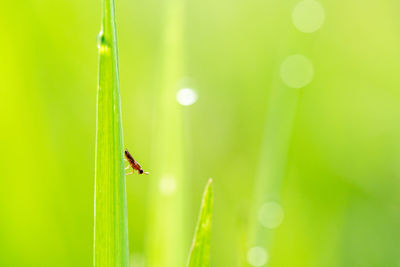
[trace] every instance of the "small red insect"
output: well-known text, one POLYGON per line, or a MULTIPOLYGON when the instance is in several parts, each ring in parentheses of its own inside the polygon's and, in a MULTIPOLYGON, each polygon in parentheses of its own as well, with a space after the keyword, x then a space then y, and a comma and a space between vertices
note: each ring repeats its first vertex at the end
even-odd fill
POLYGON ((129 175, 134 174, 135 169, 137 172, 138 170, 138 174, 149 174, 148 172, 144 172, 143 170, 137 161, 134 160, 134 159, 127 149, 125 149, 125 157, 129 164, 125 169, 129 169, 130 167, 132 168, 132 172, 125 175, 129 175))

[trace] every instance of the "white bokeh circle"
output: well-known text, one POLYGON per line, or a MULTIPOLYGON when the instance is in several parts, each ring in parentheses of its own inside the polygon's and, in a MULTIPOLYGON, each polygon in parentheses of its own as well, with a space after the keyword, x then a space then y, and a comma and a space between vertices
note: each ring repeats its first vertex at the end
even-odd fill
POLYGON ((190 88, 183 88, 178 91, 176 97, 178 103, 184 106, 188 106, 193 104, 197 101, 198 97, 196 91, 190 88))
POLYGON ((305 0, 298 3, 294 8, 292 14, 292 20, 295 27, 300 31, 306 33, 311 33, 316 31, 321 28, 325 20, 325 12, 323 6, 318 2, 314 0, 305 0))
POLYGON ((258 218, 260 223, 265 227, 271 229, 273 229, 279 226, 282 222, 284 217, 284 213, 283 209, 280 204, 279 204, 275 202, 268 202, 263 204, 260 208, 258 212, 258 218))
POLYGON ((255 267, 262 266, 266 264, 268 260, 268 256, 267 251, 262 247, 257 246, 250 248, 247 253, 247 260, 250 265, 255 267))
POLYGON ((282 62, 280 70, 280 75, 283 82, 288 86, 292 88, 301 88, 305 86, 311 82, 313 78, 314 74, 314 68, 312 63, 309 59, 302 55, 293 55, 289 56, 282 62))

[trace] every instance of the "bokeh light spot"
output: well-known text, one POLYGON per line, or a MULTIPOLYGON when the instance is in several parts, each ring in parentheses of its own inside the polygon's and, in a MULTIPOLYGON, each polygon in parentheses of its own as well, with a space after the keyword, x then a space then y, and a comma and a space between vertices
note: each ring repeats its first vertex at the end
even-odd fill
POLYGON ((179 90, 176 96, 178 103, 184 106, 188 106, 193 104, 197 101, 198 97, 196 92, 192 89, 188 88, 184 88, 179 90))
POLYGON ((249 249, 247 253, 247 259, 248 263, 252 266, 262 266, 266 264, 268 260, 268 255, 265 249, 261 247, 257 246, 249 249))
POLYGON ((264 203, 260 208, 258 214, 258 218, 261 224, 265 227, 271 229, 278 227, 282 222, 284 217, 284 212, 282 208, 278 203, 274 202, 267 202, 269 203, 264 203))
POLYGON ((323 6, 319 2, 312 0, 305 0, 298 3, 293 10, 292 15, 292 19, 293 23, 298 30, 305 33, 311 33, 316 31, 321 28, 324 22, 325 18, 325 12, 323 6))
POLYGON ((288 86, 292 88, 300 88, 305 86, 311 82, 313 78, 314 74, 314 69, 312 64, 309 59, 302 55, 293 55, 286 58, 281 65, 280 73, 282 81, 288 86))
POLYGON ((130 261, 130 266, 133 267, 145 267, 146 265, 145 257, 144 254, 140 253, 133 253, 135 254, 131 254, 130 261))
POLYGON ((161 194, 167 196, 174 194, 176 190, 176 180, 174 177, 170 176, 164 176, 160 181, 159 185, 159 189, 161 194))

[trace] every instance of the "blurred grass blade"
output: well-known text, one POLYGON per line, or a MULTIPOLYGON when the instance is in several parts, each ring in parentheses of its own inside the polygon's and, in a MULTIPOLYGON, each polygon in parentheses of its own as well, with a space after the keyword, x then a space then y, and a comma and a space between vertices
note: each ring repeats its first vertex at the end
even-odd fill
POLYGON ((197 224, 191 248, 187 266, 191 267, 210 266, 210 240, 211 232, 212 212, 213 202, 212 183, 212 179, 209 179, 204 192, 197 224))
POLYGON ((95 190, 94 253, 94 266, 129 266, 129 260, 126 197, 125 180, 123 156, 123 140, 121 118, 117 43, 115 13, 115 4, 113 0, 103 0, 103 8, 102 23, 98 41, 99 55, 99 67, 97 105, 97 130, 96 153, 95 190))
POLYGON ((285 86, 280 85, 279 79, 275 78, 273 83, 267 115, 267 119, 259 163, 258 171, 255 184, 253 204, 250 213, 248 238, 245 250, 242 256, 243 266, 252 266, 249 262, 244 263, 246 256, 250 249, 254 248, 263 249, 267 254, 272 250, 274 234, 274 229, 263 226, 259 219, 260 209, 265 205, 272 204, 281 208, 282 196, 282 190, 285 179, 290 144, 300 97, 300 91, 288 88, 285 86))
POLYGON ((176 96, 184 71, 184 56, 183 29, 184 9, 182 0, 171 0, 166 3, 164 23, 164 36, 160 58, 159 84, 157 109, 157 129, 154 136, 154 146, 152 174, 149 198, 149 212, 147 241, 147 266, 154 267, 176 267, 185 265, 186 249, 190 244, 185 242, 190 240, 185 221, 184 211, 185 207, 185 165, 182 113, 182 107, 176 102, 176 96))

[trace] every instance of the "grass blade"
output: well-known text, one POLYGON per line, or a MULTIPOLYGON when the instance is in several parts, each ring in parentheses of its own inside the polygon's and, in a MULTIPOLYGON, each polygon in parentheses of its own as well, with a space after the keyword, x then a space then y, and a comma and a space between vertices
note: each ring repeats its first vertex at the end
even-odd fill
POLYGON ((212 183, 212 179, 209 179, 204 192, 197 224, 190 252, 187 266, 191 267, 210 266, 210 244, 212 213, 213 202, 212 183))
POLYGON ((129 266, 128 234, 127 225, 126 191, 123 154, 123 142, 120 99, 118 59, 114 0, 103 0, 103 9, 101 31, 99 35, 99 64, 97 106, 97 129, 96 152, 95 189, 95 209, 94 232, 94 266, 129 266))
MULTIPOLYGON (((249 233, 244 255, 246 255, 253 247, 263 251, 267 256, 273 247, 274 229, 262 225, 259 219, 260 210, 264 204, 272 204, 281 207, 282 198, 281 194, 286 174, 287 165, 290 143, 294 126, 297 109, 300 97, 300 91, 276 85, 274 85, 271 97, 267 118, 266 128, 262 147, 258 171, 256 179, 252 209, 250 213, 249 226, 249 233)), ((249 262, 242 264, 245 266, 252 266, 249 262)))
POLYGON ((160 74, 157 94, 158 98, 156 111, 157 117, 157 129, 154 136, 153 166, 151 173, 152 177, 150 189, 147 243, 147 266, 153 267, 173 267, 185 265, 186 249, 189 244, 190 237, 187 230, 184 213, 185 205, 185 165, 182 107, 176 102, 176 95, 181 81, 184 76, 184 42, 183 32, 184 8, 182 0, 166 1, 164 25, 164 35, 160 57, 160 74))

